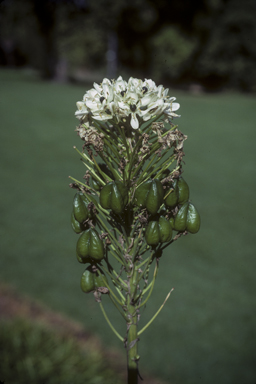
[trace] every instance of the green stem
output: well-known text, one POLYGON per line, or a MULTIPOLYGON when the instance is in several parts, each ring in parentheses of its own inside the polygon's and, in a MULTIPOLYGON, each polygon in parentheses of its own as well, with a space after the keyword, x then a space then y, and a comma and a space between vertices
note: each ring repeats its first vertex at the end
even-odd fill
POLYGON ((124 145, 126 149, 128 160, 130 160, 130 155, 129 146, 128 146, 126 138, 124 134, 123 128, 120 128, 118 124, 117 123, 117 127, 121 137, 124 145))
POLYGON ((112 180, 107 174, 103 172, 94 158, 93 156, 93 161, 96 168, 101 175, 105 180, 107 180, 111 182, 112 180))
POLYGON ((139 224, 139 220, 137 220, 134 225, 131 232, 130 237, 132 238, 134 235, 134 233, 136 229, 138 224, 139 224))
POLYGON ((82 153, 78 150, 76 146, 73 147, 80 155, 81 156, 87 160, 90 164, 93 164, 92 160, 84 153, 82 153))
MULTIPOLYGON (((97 207, 99 210, 99 212, 104 219, 108 222, 109 216, 110 215, 109 211, 101 207, 100 202, 97 206, 97 207)), ((120 231, 116 228, 113 229, 121 236, 122 235, 120 231)), ((107 230, 107 231, 111 236, 111 231, 107 230)), ((106 227, 105 225, 104 229, 106 227)))
POLYGON ((158 162, 158 161, 154 164, 153 169, 143 180, 143 182, 144 182, 149 179, 152 175, 160 169, 160 170, 154 177, 154 179, 156 179, 160 177, 164 170, 168 168, 175 160, 173 157, 170 163, 170 159, 168 159, 162 163, 156 168, 155 167, 158 162), (165 165, 168 164, 167 166, 165 165))
POLYGON ((151 257, 151 255, 149 256, 140 264, 136 267, 137 270, 141 268, 144 264, 148 262, 151 257))
POLYGON ((108 157, 110 157, 113 162, 119 167, 120 165, 118 161, 116 159, 111 152, 112 151, 107 150, 106 153, 108 157))
MULTIPOLYGON (((110 250, 109 251, 116 260, 124 266, 125 266, 125 265, 122 259, 113 252, 110 250)), ((115 250, 114 246, 113 249, 115 250)))
MULTIPOLYGON (((149 179, 156 171, 160 169, 160 170, 154 177, 154 179, 156 179, 160 177, 164 170, 168 168, 175 160, 175 158, 174 157, 169 163, 169 159, 162 163, 156 168, 155 167, 158 162, 159 161, 156 161, 153 167, 153 171, 152 169, 149 174, 145 174, 145 172, 144 171, 138 182, 137 188, 143 183, 149 179), (165 165, 168 164, 167 166, 165 165)), ((175 170, 177 170, 176 168, 175 170)))
POLYGON ((127 354, 128 384, 137 384, 138 380, 138 369, 137 365, 138 347, 138 341, 139 341, 137 333, 137 312, 135 307, 133 303, 136 292, 137 287, 136 286, 136 279, 137 273, 134 269, 130 278, 130 292, 127 297, 128 297, 128 302, 127 309, 130 320, 127 324, 127 329, 128 333, 127 338, 127 347, 126 345, 127 354))
POLYGON ((116 139, 115 134, 114 135, 113 131, 108 124, 109 123, 105 123, 98 121, 100 120, 94 120, 94 124, 100 132, 104 134, 104 136, 107 136, 107 140, 111 142, 113 142, 114 145, 116 145, 115 143, 116 139))
POLYGON ((91 187, 86 184, 85 184, 74 178, 70 176, 69 177, 70 179, 76 182, 76 183, 81 185, 93 191, 94 192, 96 191, 91 187))
MULTIPOLYGON (((139 308, 141 308, 146 304, 150 297, 152 293, 154 287, 155 281, 155 276, 150 284, 150 289, 149 293, 147 297, 138 307, 139 308)), ((139 299, 140 297, 144 297, 143 296, 147 291, 147 289, 145 289, 140 295, 137 299, 139 299)))
MULTIPOLYGON (((171 164, 175 161, 175 157, 173 157, 171 161, 168 164, 169 159, 167 160, 158 167, 155 171, 157 171, 159 169, 161 170, 153 177, 156 179, 161 175, 164 170, 169 168, 171 164)), ((175 170, 177 170, 176 168, 175 170)))
MULTIPOLYGON (((119 281, 118 281, 120 278, 120 283, 123 290, 127 291, 127 287, 120 277, 119 278, 119 279, 114 278, 108 270, 103 266, 100 267, 108 274, 112 281, 115 287, 115 288, 120 296, 124 304, 125 300, 125 299, 121 292, 121 291, 118 286, 119 285, 119 281)), ((113 272, 115 273, 114 269, 113 272)))
MULTIPOLYGON (((122 177, 118 172, 107 159, 106 156, 102 156, 100 152, 99 155, 104 162, 105 162, 112 173, 115 179, 115 180, 119 180, 123 178, 122 177)), ((111 181, 113 181, 110 178, 108 179, 111 181)))
POLYGON ((153 144, 150 149, 150 151, 147 155, 147 157, 149 157, 162 146, 161 145, 158 141, 157 143, 153 144))
POLYGON ((109 295, 109 296, 111 300, 122 316, 127 323, 128 320, 125 314, 119 307, 116 303, 113 297, 112 298, 112 294, 109 295))
POLYGON ((121 280, 119 281, 123 284, 122 285, 126 291, 128 288, 127 289, 127 285, 121 278, 114 269, 113 271, 114 273, 118 279, 119 280, 121 280))
POLYGON ((153 283, 153 279, 148 286, 144 289, 143 288, 142 296, 144 296, 146 292, 150 289, 153 283))
POLYGON ((141 256, 150 249, 150 247, 146 242, 142 245, 141 246, 139 250, 139 256, 141 256))
POLYGON ((116 157, 116 158, 120 160, 121 158, 121 157, 116 148, 112 146, 112 142, 114 146, 114 143, 110 140, 109 142, 109 136, 108 138, 104 138, 104 145, 105 143, 112 152, 113 152, 116 157))
MULTIPOLYGON (((82 160, 83 164, 87 167, 90 172, 102 186, 105 186, 106 184, 95 172, 86 162, 82 160)), ((82 183, 80 182, 79 182, 80 184, 82 183)))
MULTIPOLYGON (((138 187, 142 181, 144 181, 143 179, 145 176, 147 170, 151 165, 155 159, 157 155, 154 155, 150 161, 147 165, 144 171, 143 172, 143 173, 136 182, 137 186, 138 187)), ((143 166, 143 161, 139 166, 134 172, 132 176, 133 178, 137 172, 137 170, 143 166)))
POLYGON ((103 137, 104 145, 105 145, 114 153, 117 158, 118 159, 122 158, 118 152, 116 143, 117 141, 115 135, 113 134, 111 129, 109 127, 108 129, 100 124, 98 120, 97 123, 94 119, 94 123, 98 130, 104 134, 104 139, 103 137), (112 140, 111 138, 112 136, 112 140))
POLYGON ((121 226, 122 233, 125 239, 125 241, 127 245, 128 248, 129 245, 129 240, 126 232, 126 228, 122 225, 121 226))
POLYGON ((141 239, 142 228, 138 236, 135 241, 132 249, 133 251, 132 259, 133 263, 135 261, 138 254, 137 249, 138 251, 139 242, 141 239))
MULTIPOLYGON (((154 154, 152 158, 147 165, 142 174, 139 178, 136 183, 137 185, 137 187, 143 182, 150 178, 151 175, 156 172, 156 168, 155 170, 156 165, 169 150, 168 148, 167 148, 160 158, 157 154, 154 154), (150 171, 150 174, 146 174, 146 173, 149 168, 151 169, 153 166, 153 170, 150 171)), ((153 152, 151 150, 150 155, 146 154, 143 159, 143 160, 139 166, 135 169, 132 175, 132 177, 134 177, 142 167, 147 158, 151 156, 153 152)), ((157 146, 160 147, 159 143, 158 143, 153 147, 157 148, 157 146)), ((162 163, 157 169, 157 170, 161 168, 164 163, 162 163)), ((165 163, 169 161, 169 159, 165 162, 165 163)))
POLYGON ((102 302, 98 303, 100 304, 100 307, 105 318, 110 327, 116 336, 117 336, 123 343, 124 339, 116 330, 110 321, 106 313, 102 304, 102 302))
POLYGON ((131 324, 128 332, 127 349, 127 358, 128 378, 127 383, 130 384, 137 384, 138 382, 138 375, 137 358, 138 354, 137 351, 138 349, 137 344, 139 340, 138 338, 137 331, 137 324, 131 324))
POLYGON ((163 303, 159 309, 156 313, 146 325, 138 332, 138 336, 142 334, 149 326, 154 320, 160 312, 164 306, 171 294, 174 289, 173 287, 170 292, 168 294, 163 303))
MULTIPOLYGON (((111 297, 112 301, 113 301, 114 298, 118 304, 122 306, 123 304, 124 306, 124 301, 122 302, 118 299, 112 290, 107 282, 105 282, 106 286, 108 289, 110 293, 110 295, 114 297, 113 298, 111 297)), ((101 277, 103 277, 103 276, 100 271, 99 269, 98 272, 101 277)), ((118 308, 120 311, 119 307, 118 308)), ((123 313, 122 314, 123 316, 123 313)))
POLYGON ((132 168, 137 158, 137 152, 139 147, 142 143, 143 139, 141 138, 143 137, 139 138, 134 148, 133 149, 131 156, 131 158, 128 169, 129 179, 131 179, 132 168))
POLYGON ((153 251, 147 261, 147 262, 146 266, 144 270, 140 275, 136 283, 138 285, 142 277, 146 274, 147 276, 144 277, 147 279, 149 271, 149 268, 153 260, 153 255, 154 257, 155 252, 153 251))
MULTIPOLYGON (((112 234, 108 228, 105 224, 98 215, 97 218, 106 232, 107 232, 113 242, 117 245, 118 249, 122 252, 121 244, 119 244, 119 243, 112 234)), ((125 260, 122 257, 123 261, 125 260)), ((125 264, 126 266, 126 263, 125 264)))
MULTIPOLYGON (((144 306, 149 299, 152 293, 154 286, 157 273, 158 267, 158 263, 156 263, 153 277, 152 281, 152 285, 151 286, 150 291, 147 297, 144 301, 144 302, 141 303, 138 308, 140 308, 144 306)), ((138 298, 138 300, 140 296, 144 296, 142 295, 147 291, 142 292, 142 293, 138 298)))
POLYGON ((121 291, 117 285, 114 285, 116 290, 120 296, 123 302, 125 302, 125 300, 124 296, 123 296, 121 291))

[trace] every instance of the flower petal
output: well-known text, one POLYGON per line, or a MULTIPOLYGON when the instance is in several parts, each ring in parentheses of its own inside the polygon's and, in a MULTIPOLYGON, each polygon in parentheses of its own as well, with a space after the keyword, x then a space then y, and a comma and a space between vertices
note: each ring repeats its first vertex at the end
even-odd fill
POLYGON ((99 94, 101 94, 102 91, 102 87, 96 83, 94 81, 94 85, 93 83, 94 87, 99 94))
POLYGON ((139 122, 137 118, 135 113, 131 113, 131 122, 130 122, 133 129, 138 129, 139 127, 139 122))
POLYGON ((179 109, 180 108, 180 104, 178 103, 172 103, 171 107, 172 111, 175 111, 179 109))

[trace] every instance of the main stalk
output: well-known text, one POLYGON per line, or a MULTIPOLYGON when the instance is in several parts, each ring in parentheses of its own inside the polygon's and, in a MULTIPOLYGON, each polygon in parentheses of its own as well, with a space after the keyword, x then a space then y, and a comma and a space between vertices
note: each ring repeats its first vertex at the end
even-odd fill
POLYGON ((138 316, 136 308, 134 304, 134 300, 136 293, 136 280, 137 274, 135 268, 133 268, 131 275, 129 279, 130 291, 127 297, 128 297, 127 309, 129 320, 127 324, 127 333, 128 331, 127 340, 127 363, 128 375, 127 384, 138 384, 138 341, 139 341, 137 333, 137 326, 138 316))

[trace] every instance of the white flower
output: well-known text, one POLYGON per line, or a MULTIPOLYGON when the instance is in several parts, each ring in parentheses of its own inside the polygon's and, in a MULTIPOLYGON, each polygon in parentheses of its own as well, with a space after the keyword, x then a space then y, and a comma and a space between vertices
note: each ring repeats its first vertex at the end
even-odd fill
POLYGON ((121 76, 120 75, 114 84, 113 87, 115 94, 118 94, 125 93, 128 87, 128 86, 127 82, 123 80, 121 76))
POLYGON ((154 117, 165 115, 169 120, 179 116, 174 112, 180 108, 179 103, 174 103, 175 97, 168 97, 168 89, 165 89, 162 85, 156 86, 155 82, 150 79, 141 80, 136 78, 131 77, 127 82, 120 76, 115 80, 111 81, 105 77, 101 84, 94 83, 94 88, 90 89, 84 96, 82 101, 77 102, 77 109, 75 116, 83 122, 88 121, 93 122, 93 119, 97 120, 114 122, 129 124, 132 129, 138 129, 141 123, 149 120, 154 117))
POLYGON ((169 103, 168 107, 164 112, 167 116, 170 119, 174 117, 180 117, 180 115, 175 114, 174 111, 178 110, 180 108, 180 104, 178 103, 173 103, 174 99, 175 101, 176 99, 177 98, 173 97, 169 99, 169 103))
POLYGON ((75 116, 80 119, 82 119, 86 117, 87 117, 87 116, 89 112, 86 106, 83 102, 77 102, 76 105, 78 109, 75 113, 75 116))
POLYGON ((170 106, 166 103, 165 103, 163 99, 156 99, 150 103, 149 103, 146 110, 141 112, 142 117, 143 115, 143 120, 146 121, 150 119, 154 116, 157 115, 161 115, 164 111, 165 109, 169 107, 170 106))
POLYGON ((143 87, 146 87, 148 92, 156 92, 157 88, 155 82, 150 79, 145 79, 145 81, 143 83, 143 87))

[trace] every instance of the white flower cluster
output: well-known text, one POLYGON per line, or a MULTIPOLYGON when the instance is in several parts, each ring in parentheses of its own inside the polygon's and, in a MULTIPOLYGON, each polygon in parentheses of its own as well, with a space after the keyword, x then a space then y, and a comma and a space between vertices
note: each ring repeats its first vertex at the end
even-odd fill
POLYGON ((168 89, 164 89, 162 85, 156 86, 155 82, 149 79, 142 80, 131 77, 126 83, 120 75, 117 80, 111 81, 105 77, 101 84, 94 83, 94 88, 90 89, 84 96, 82 101, 77 102, 77 109, 75 116, 87 125, 92 119, 104 121, 110 120, 118 123, 128 120, 132 129, 138 129, 140 124, 145 121, 149 120, 154 117, 164 114, 169 120, 180 116, 174 113, 179 109, 180 105, 174 102, 177 98, 173 97, 168 97, 168 89))

